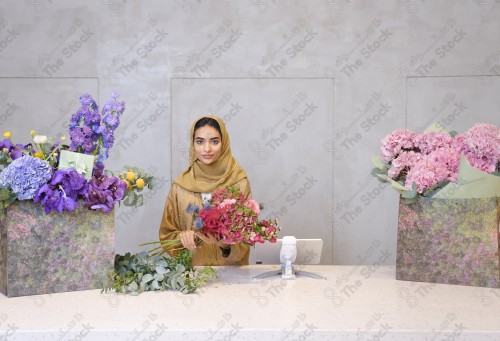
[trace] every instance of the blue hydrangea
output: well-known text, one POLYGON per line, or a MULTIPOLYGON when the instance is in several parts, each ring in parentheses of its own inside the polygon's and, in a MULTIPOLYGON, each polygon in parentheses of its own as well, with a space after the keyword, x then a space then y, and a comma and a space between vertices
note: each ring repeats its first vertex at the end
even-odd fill
POLYGON ((27 155, 13 161, 11 164, 0 173, 0 185, 10 189, 16 194, 19 200, 27 200, 32 199, 40 188, 51 179, 53 169, 48 162, 32 156, 27 155))

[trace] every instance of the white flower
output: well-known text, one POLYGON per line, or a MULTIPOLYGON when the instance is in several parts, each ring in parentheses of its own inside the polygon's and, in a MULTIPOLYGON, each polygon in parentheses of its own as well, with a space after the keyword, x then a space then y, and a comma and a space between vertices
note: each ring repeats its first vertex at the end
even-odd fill
POLYGON ((48 142, 48 140, 47 136, 43 135, 36 135, 33 137, 33 141, 37 144, 44 144, 48 142))

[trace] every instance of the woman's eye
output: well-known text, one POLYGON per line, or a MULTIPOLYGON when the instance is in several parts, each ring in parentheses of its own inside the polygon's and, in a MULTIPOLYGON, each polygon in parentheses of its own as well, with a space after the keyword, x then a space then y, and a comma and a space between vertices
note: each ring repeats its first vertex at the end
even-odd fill
POLYGON ((196 143, 199 145, 203 144, 203 141, 201 140, 196 140, 196 143))
POLYGON ((212 140, 212 144, 216 145, 220 142, 218 140, 212 140))

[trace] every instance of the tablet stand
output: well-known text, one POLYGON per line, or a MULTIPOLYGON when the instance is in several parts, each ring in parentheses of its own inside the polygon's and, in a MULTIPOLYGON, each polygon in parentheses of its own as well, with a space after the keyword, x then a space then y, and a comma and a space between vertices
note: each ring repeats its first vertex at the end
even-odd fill
POLYGON ((256 276, 252 277, 252 279, 261 279, 273 276, 281 275, 283 279, 295 279, 295 276, 304 276, 311 277, 317 279, 327 279, 327 278, 318 274, 312 272, 299 270, 294 270, 293 264, 289 263, 290 264, 281 264, 281 269, 279 270, 268 271, 260 274, 256 276))

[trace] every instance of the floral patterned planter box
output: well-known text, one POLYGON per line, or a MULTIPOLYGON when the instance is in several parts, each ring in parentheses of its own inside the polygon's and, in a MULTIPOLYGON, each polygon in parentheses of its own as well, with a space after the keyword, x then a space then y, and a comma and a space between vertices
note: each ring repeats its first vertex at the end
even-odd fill
POLYGON ((106 214, 100 211, 92 211, 81 207, 71 212, 45 214, 43 206, 29 201, 17 201, 7 208, 4 214, 0 214, 0 292, 9 297, 103 288, 109 271, 113 269, 114 257, 114 212, 106 214))
POLYGON ((412 204, 407 204, 400 200, 399 213, 396 270, 396 278, 400 280, 499 288, 499 232, 500 202, 497 198, 481 199, 438 199, 422 198, 412 204))

